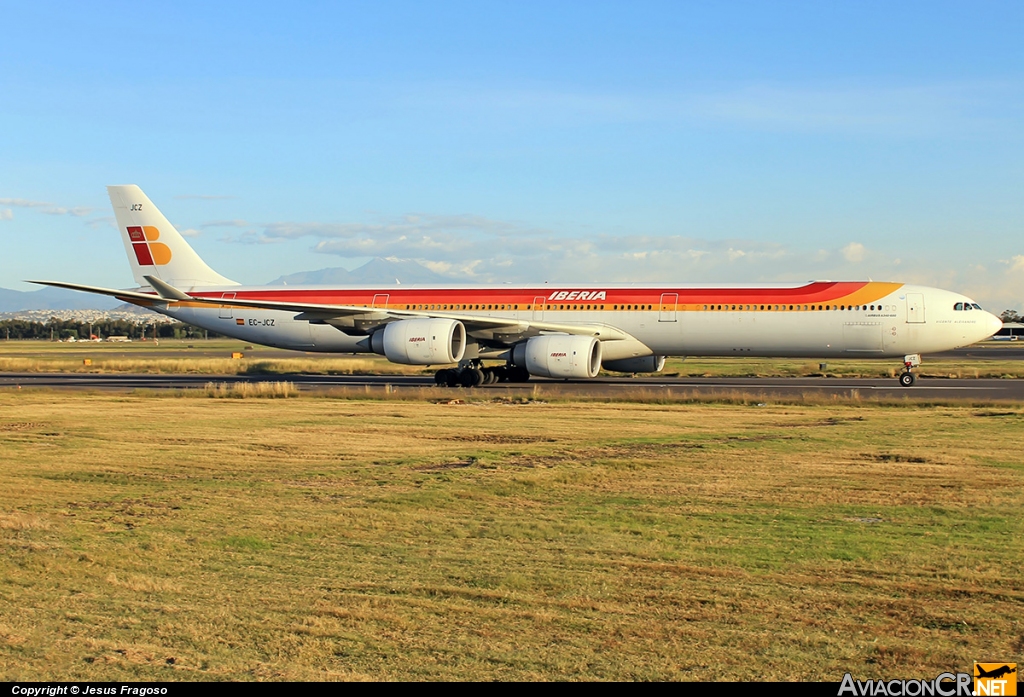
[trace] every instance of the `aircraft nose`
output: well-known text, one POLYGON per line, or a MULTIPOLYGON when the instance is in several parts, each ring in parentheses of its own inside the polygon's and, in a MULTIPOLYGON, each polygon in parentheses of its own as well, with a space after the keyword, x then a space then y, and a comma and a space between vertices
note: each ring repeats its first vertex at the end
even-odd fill
POLYGON ((990 313, 986 313, 988 316, 988 320, 986 324, 986 329, 987 331, 986 338, 995 334, 1003 328, 1003 323, 1000 318, 990 313))

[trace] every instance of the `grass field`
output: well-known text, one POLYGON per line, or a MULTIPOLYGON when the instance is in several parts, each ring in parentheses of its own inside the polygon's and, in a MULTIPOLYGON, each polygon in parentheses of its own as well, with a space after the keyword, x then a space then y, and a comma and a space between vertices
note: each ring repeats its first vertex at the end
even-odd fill
POLYGON ((466 404, 302 397, 287 399, 213 399, 205 396, 98 395, 0 390, 0 680, 255 679, 774 679, 935 676, 940 670, 966 670, 974 660, 1020 660, 1024 649, 1024 526, 1023 406, 893 407, 850 404, 795 406, 471 402, 466 404))
MULTIPOLYGON (((41 372, 207 374, 215 375, 248 374, 288 375, 293 374, 363 374, 432 375, 438 367, 403 366, 374 355, 313 354, 254 346, 231 340, 162 340, 158 346, 152 342, 116 343, 59 343, 44 341, 0 341, 0 372, 41 372), (243 353, 243 359, 232 359, 233 352, 243 353)), ((800 376, 867 377, 895 377, 902 366, 895 360, 828 360, 826 370, 821 370, 819 361, 804 359, 729 358, 708 358, 669 359, 662 374, 667 376, 702 377, 787 377, 800 376)), ((953 360, 928 358, 919 372, 924 377, 960 378, 1024 378, 1024 361, 1000 359, 953 360)))

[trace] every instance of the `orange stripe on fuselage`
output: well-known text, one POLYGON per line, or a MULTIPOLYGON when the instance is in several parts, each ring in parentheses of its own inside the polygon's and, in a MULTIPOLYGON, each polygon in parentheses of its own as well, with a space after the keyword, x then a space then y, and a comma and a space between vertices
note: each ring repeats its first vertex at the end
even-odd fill
MULTIPOLYGON (((592 287, 581 289, 590 292, 604 291, 605 297, 601 299, 549 299, 560 290, 576 290, 571 287, 526 289, 480 288, 410 289, 285 289, 237 291, 238 299, 322 305, 372 306, 376 297, 378 308, 402 309, 419 306, 429 306, 431 310, 470 310, 469 305, 491 305, 490 310, 531 309, 536 298, 543 297, 547 310, 559 305, 589 306, 593 309, 610 309, 616 305, 645 305, 660 306, 664 294, 678 294, 677 307, 681 310, 700 310, 704 304, 755 305, 835 304, 856 305, 872 303, 900 288, 904 284, 879 282, 816 282, 802 286, 786 288, 606 288, 592 287), (382 296, 388 296, 386 305, 381 304, 382 296)), ((221 298, 219 293, 195 293, 196 297, 221 298)), ((178 307, 190 305, 184 302, 178 307)))

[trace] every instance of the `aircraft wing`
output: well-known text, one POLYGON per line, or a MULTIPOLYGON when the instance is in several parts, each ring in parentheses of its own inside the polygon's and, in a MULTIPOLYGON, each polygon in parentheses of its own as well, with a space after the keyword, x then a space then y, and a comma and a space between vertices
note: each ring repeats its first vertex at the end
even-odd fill
POLYGON ((141 304, 165 303, 170 306, 180 302, 196 303, 219 306, 227 305, 257 309, 276 310, 300 313, 299 319, 325 321, 361 315, 376 315, 386 319, 441 318, 461 321, 470 334, 483 333, 497 340, 515 340, 543 333, 560 333, 576 335, 593 336, 604 341, 632 339, 631 335, 609 325, 598 323, 566 324, 540 321, 484 317, 456 312, 397 310, 351 305, 333 305, 234 298, 227 299, 190 295, 155 277, 144 276, 159 295, 53 281, 29 281, 34 283, 106 295, 141 304))
POLYGON ((158 295, 133 291, 113 289, 56 281, 30 281, 25 282, 43 285, 110 296, 127 301, 142 301, 149 304, 158 303, 164 303, 168 301, 158 295))
POLYGON ((332 319, 364 315, 382 315, 392 319, 439 318, 457 320, 463 323, 469 332, 488 331, 498 334, 512 336, 546 333, 561 333, 599 337, 602 341, 632 338, 627 334, 609 325, 601 324, 566 324, 529 320, 484 317, 456 312, 397 310, 362 306, 334 305, 241 299, 206 298, 189 296, 187 301, 215 305, 228 305, 258 309, 292 311, 300 314, 299 319, 327 321, 332 319))

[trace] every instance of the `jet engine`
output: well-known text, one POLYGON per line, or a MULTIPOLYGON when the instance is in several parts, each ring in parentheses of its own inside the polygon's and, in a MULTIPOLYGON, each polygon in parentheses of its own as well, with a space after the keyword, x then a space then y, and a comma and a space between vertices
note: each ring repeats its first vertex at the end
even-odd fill
POLYGON ((513 347, 513 363, 517 366, 524 368, 532 375, 554 378, 594 378, 601 368, 602 345, 596 338, 570 335, 548 335, 531 338, 513 347))
POLYGON ((607 361, 603 362, 603 367, 607 370, 616 372, 635 373, 651 373, 660 372, 663 368, 665 364, 665 356, 650 355, 650 356, 638 357, 607 361))
POLYGON ((396 321, 386 324, 383 329, 374 333, 371 338, 371 348, 373 352, 384 355, 391 362, 413 365, 427 365, 457 363, 462 360, 466 347, 466 330, 461 321, 439 318, 396 321))

